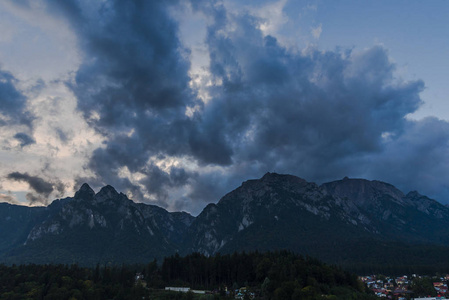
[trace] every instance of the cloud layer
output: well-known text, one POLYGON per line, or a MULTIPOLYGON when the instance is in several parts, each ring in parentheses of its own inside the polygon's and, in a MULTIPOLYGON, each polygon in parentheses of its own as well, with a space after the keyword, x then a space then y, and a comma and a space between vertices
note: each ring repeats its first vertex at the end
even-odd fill
MULTIPOLYGON (((263 31, 264 20, 245 12, 231 12, 219 3, 194 1, 188 6, 172 1, 105 1, 100 4, 87 1, 46 1, 48 13, 66 19, 77 37, 83 60, 74 77, 66 83, 77 98, 77 108, 86 122, 102 136, 104 143, 90 154, 85 167, 91 172, 91 176, 80 175, 75 178, 79 186, 84 180, 95 186, 110 184, 141 201, 154 201, 172 209, 182 209, 197 213, 207 202, 216 201, 243 180, 260 176, 269 171, 294 174, 311 181, 323 182, 347 176, 386 180, 405 190, 418 189, 444 202, 448 195, 449 172, 447 168, 449 132, 447 122, 431 118, 416 122, 406 119, 421 105, 420 92, 425 88, 422 80, 404 81, 398 78, 386 48, 378 45, 362 50, 346 50, 324 51, 311 47, 301 50, 287 48, 274 37, 263 31), (190 51, 181 41, 179 23, 172 12, 184 9, 208 21, 204 43, 209 63, 199 81, 192 85, 190 51), (198 95, 207 95, 207 101, 198 95)), ((2 114, 26 124, 31 118, 26 112, 26 99, 14 87, 14 78, 9 73, 0 73, 0 96, 7 105, 0 108, 2 114)), ((26 173, 12 172, 7 179, 27 182, 36 193, 44 197, 59 189, 57 184, 26 173)), ((34 139, 25 133, 17 133, 15 137, 22 147, 35 143, 34 139)))

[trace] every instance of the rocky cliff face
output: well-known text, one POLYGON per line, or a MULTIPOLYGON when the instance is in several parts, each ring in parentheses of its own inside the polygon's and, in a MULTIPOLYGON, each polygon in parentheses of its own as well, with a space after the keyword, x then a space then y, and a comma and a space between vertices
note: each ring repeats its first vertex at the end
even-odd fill
POLYGON ((385 196, 389 198, 389 200, 403 205, 403 200, 404 194, 392 185, 379 181, 371 181, 363 179, 350 179, 346 176, 344 179, 323 184, 322 188, 326 190, 329 194, 342 198, 346 198, 359 207, 367 207, 379 205, 378 200, 381 196, 385 196))

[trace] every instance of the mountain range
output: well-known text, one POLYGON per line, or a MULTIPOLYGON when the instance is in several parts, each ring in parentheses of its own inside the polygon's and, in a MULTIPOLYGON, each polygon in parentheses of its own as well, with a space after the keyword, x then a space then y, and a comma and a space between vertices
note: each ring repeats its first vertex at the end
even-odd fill
POLYGON ((259 179, 246 181, 215 203, 208 204, 196 218, 185 212, 170 212, 158 206, 134 202, 110 186, 105 186, 96 194, 87 184, 83 184, 73 197, 55 200, 48 207, 31 207, 0 203, 0 263, 77 263, 83 265, 133 263, 143 263, 177 253, 182 254, 197 252, 209 255, 239 251, 261 251, 285 249, 319 258, 328 262, 344 265, 439 265, 447 260, 449 252, 449 208, 415 191, 405 194, 390 184, 382 182, 348 178, 319 185, 291 175, 268 173, 259 179))

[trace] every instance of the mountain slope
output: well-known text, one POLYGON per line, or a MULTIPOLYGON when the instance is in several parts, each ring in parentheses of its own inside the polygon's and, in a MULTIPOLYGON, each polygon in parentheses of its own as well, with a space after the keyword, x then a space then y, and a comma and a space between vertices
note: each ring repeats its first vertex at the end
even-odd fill
POLYGON ((345 239, 356 239, 360 237, 372 237, 377 234, 356 207, 348 207, 346 203, 333 197, 314 183, 310 183, 295 176, 268 173, 259 180, 250 180, 245 182, 238 188, 224 197, 216 204, 211 204, 198 216, 189 229, 189 236, 194 236, 188 247, 188 251, 198 251, 209 255, 219 251, 247 250, 251 249, 266 250, 276 248, 286 248, 305 253, 313 253, 313 249, 317 247, 328 247, 342 238, 341 232, 347 232, 345 239))
MULTIPOLYGON (((294 176, 268 173, 259 180, 250 180, 245 182, 238 188, 225 196, 216 204, 209 204, 188 229, 190 240, 186 241, 186 252, 196 251, 209 255, 219 252, 228 253, 237 250, 268 250, 284 248, 318 257, 327 261, 342 263, 358 261, 390 261, 411 244, 420 245, 432 244, 448 246, 449 209, 435 201, 414 192, 405 195, 393 186, 379 181, 358 180, 346 179, 318 186, 294 176)), ((421 255, 417 249, 416 253, 408 249, 401 257, 408 261, 419 260, 421 255)), ((447 251, 443 246, 442 251, 447 251)))
POLYGON ((77 263, 85 265, 100 263, 129 263, 146 262, 179 252, 183 254, 198 252, 208 255, 238 251, 288 249, 298 253, 311 255, 329 262, 349 265, 371 263, 380 265, 401 264, 405 265, 416 264, 438 265, 449 253, 449 208, 414 191, 406 194, 385 182, 346 178, 319 185, 294 176, 268 173, 261 178, 244 182, 241 186, 223 197, 217 204, 210 203, 196 218, 184 212, 169 212, 157 206, 133 202, 110 186, 105 186, 97 194, 85 183, 73 198, 56 200, 46 208, 28 207, 0 204, 0 260, 9 263, 37 262, 77 263))

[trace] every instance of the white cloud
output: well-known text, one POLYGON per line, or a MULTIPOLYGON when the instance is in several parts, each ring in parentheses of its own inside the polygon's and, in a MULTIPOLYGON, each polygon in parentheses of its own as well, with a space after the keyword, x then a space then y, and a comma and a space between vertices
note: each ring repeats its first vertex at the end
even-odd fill
POLYGON ((320 24, 316 27, 311 29, 311 33, 314 38, 318 40, 320 38, 322 31, 322 24, 320 24))
POLYGON ((42 79, 46 81, 58 80, 67 73, 72 72, 78 68, 80 61, 76 38, 66 21, 57 18, 47 13, 44 4, 40 1, 31 1, 32 9, 26 8, 12 1, 3 1, 0 5, 0 15, 4 21, 0 21, 0 27, 2 34, 2 38, 0 38, 0 61, 2 68, 13 73, 15 77, 25 82, 30 81, 31 85, 36 79, 42 79))
POLYGON ((281 27, 288 22, 288 17, 284 12, 284 8, 288 0, 281 0, 266 5, 253 11, 255 15, 263 20, 260 26, 261 31, 266 35, 271 35, 276 36, 281 27))

